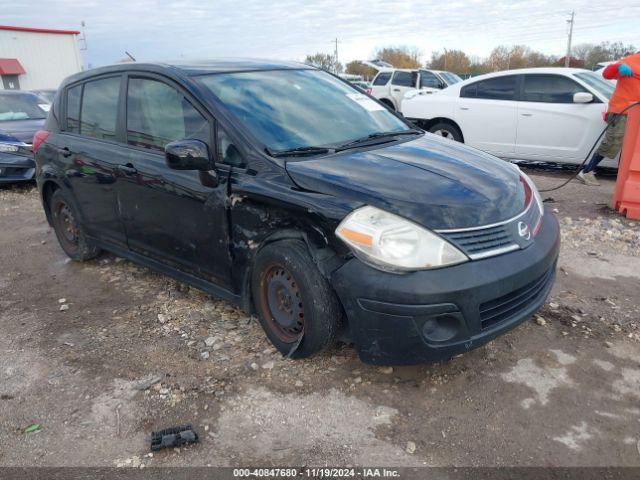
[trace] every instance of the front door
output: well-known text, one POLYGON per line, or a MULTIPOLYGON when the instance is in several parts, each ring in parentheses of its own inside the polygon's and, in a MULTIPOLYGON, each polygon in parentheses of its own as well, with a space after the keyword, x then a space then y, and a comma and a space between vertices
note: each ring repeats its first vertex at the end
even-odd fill
POLYGON ((592 103, 582 104, 573 102, 573 95, 578 92, 588 92, 586 88, 566 76, 554 74, 526 74, 524 78, 522 101, 518 102, 516 158, 533 160, 578 163, 582 161, 595 140, 604 127, 602 112, 606 110, 606 105, 597 99, 592 103))
POLYGON ((229 285, 230 267, 226 206, 228 191, 228 176, 221 174, 215 182, 215 172, 170 170, 165 162, 164 147, 169 142, 186 139, 197 139, 205 142, 213 154, 215 144, 213 137, 213 119, 179 88, 159 78, 137 77, 129 75, 126 99, 126 140, 128 144, 128 157, 125 163, 123 180, 119 184, 118 198, 130 250, 181 270, 224 286, 229 285))

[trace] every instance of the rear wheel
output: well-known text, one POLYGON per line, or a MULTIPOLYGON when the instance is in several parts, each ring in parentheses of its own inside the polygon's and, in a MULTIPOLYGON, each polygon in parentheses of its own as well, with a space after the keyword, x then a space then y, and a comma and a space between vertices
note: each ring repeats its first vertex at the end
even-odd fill
POLYGON ((452 140, 463 142, 462 134, 458 127, 450 123, 446 122, 438 122, 430 127, 428 130, 429 132, 443 137, 452 140))
POLYGON ((78 220, 77 211, 65 193, 61 190, 57 190, 52 194, 49 204, 51 217, 55 233, 62 248, 71 259, 78 261, 84 261, 95 257, 100 253, 100 249, 90 244, 78 220))
POLYGON ((335 294, 328 283, 320 273, 313 262, 304 243, 296 240, 285 240, 268 245, 259 252, 252 273, 252 292, 254 304, 261 324, 271 342, 282 354, 295 358, 302 358, 310 356, 326 348, 334 342, 342 320, 342 308, 335 294))

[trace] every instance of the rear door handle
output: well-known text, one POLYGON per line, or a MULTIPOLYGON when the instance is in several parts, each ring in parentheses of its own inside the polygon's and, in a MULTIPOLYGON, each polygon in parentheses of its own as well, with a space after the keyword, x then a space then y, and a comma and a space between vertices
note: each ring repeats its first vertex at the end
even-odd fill
POLYGON ((470 109, 468 108, 470 107, 460 107, 460 110, 465 110, 465 111, 470 109))
POLYGON ((526 117, 530 117, 534 115, 530 113, 522 113, 521 115, 526 117))
POLYGON ((399 92, 402 90, 398 89, 393 89, 394 92, 399 92))
POLYGON ((131 163, 124 165, 117 165, 116 169, 126 175, 132 175, 137 173, 137 170, 131 163))
POLYGON ((57 149, 61 155, 66 158, 72 155, 72 153, 68 147, 64 147, 64 148, 57 149))

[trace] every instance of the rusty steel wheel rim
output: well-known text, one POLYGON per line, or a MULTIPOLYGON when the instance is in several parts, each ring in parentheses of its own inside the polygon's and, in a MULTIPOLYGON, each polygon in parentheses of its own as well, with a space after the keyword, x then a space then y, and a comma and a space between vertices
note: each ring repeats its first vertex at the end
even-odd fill
POLYGON ((263 314, 272 332, 281 340, 286 343, 291 343, 299 339, 304 330, 304 307, 299 287, 293 275, 282 265, 274 263, 267 266, 263 271, 260 278, 260 303, 263 314))
POLYGON ((66 203, 60 203, 56 210, 55 215, 57 226, 63 240, 66 243, 72 248, 78 247, 78 232, 76 220, 72 210, 66 203))

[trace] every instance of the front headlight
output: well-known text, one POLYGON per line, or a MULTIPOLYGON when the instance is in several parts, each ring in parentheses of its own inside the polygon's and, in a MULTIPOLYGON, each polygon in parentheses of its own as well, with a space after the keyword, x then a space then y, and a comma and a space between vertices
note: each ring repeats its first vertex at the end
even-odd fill
POLYGON ((544 214, 544 206, 543 201, 540 195, 536 186, 529 176, 520 170, 520 174, 527 184, 531 191, 541 216, 545 215, 544 214))
POLYGON ((5 153, 14 153, 19 151, 20 147, 16 144, 0 142, 0 152, 5 153))
POLYGON ((469 259, 460 251, 442 238, 426 229, 403 218, 371 206, 365 206, 354 211, 347 216, 336 229, 336 235, 351 247, 355 254, 368 263, 385 270, 408 271, 441 267, 465 262, 469 259))

